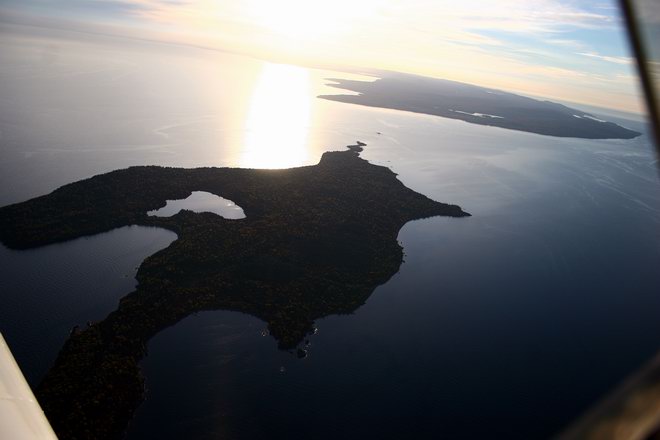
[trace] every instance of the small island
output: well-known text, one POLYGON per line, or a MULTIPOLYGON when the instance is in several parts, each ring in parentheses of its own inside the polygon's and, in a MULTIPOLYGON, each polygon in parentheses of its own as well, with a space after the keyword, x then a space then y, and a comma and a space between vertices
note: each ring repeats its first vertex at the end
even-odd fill
POLYGON ((368 163, 358 155, 366 144, 359 142, 343 151, 325 153, 317 165, 281 170, 222 168, 189 169, 140 166, 111 172, 63 186, 49 194, 28 201, 0 208, 0 241, 13 249, 27 249, 107 231, 130 224, 166 228, 178 234, 177 241, 143 261, 137 273, 138 287, 121 299, 117 309, 101 321, 73 331, 50 370, 36 390, 37 397, 60 439, 121 439, 136 408, 144 398, 144 382, 139 365, 150 339, 161 330, 198 311, 223 309, 243 312, 264 320, 280 348, 303 356, 295 349, 313 330, 314 320, 332 314, 348 314, 361 307, 377 286, 384 283, 399 270, 404 255, 397 239, 400 228, 409 221, 435 216, 469 217, 459 206, 436 202, 404 186, 390 169, 368 163), (184 210, 170 217, 148 216, 147 212, 162 208, 167 200, 187 198, 194 191, 204 191, 232 200, 243 208, 246 218, 229 220, 212 213, 196 213, 184 210))
POLYGON ((329 79, 329 86, 358 93, 357 94, 321 95, 320 98, 333 101, 406 111, 462 120, 473 124, 486 125, 551 136, 593 139, 630 139, 641 135, 641 133, 601 119, 583 111, 550 101, 534 99, 498 90, 452 81, 401 73, 376 71, 378 78, 374 81, 364 81, 340 79, 329 79))

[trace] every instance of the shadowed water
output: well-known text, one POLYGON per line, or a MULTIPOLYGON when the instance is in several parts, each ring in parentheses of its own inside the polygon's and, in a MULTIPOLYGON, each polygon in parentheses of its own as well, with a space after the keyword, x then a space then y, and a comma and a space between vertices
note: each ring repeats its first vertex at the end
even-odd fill
POLYGON ((103 319, 107 314, 116 308, 120 298, 134 289, 136 284, 135 275, 138 267, 146 257, 167 246, 176 239, 176 234, 163 229, 134 226, 128 226, 95 236, 82 238, 33 250, 15 251, 0 245, 0 265, 2 272, 0 279, 0 320, 2 332, 28 381, 35 385, 50 367, 73 326, 85 327, 87 322, 103 319))

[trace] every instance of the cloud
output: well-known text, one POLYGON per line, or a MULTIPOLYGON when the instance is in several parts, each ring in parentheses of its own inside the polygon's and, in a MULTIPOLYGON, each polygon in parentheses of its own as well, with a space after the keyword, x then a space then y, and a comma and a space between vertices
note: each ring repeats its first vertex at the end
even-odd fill
MULTIPOLYGON (((35 11, 82 22, 89 26, 113 24, 166 41, 246 53, 258 57, 305 64, 327 64, 379 68, 442 77, 542 94, 570 96, 591 91, 594 99, 612 99, 620 91, 635 93, 629 79, 615 77, 631 64, 624 48, 608 47, 609 54, 600 54, 603 33, 611 36, 623 30, 614 0, 591 2, 584 0, 410 0, 336 0, 329 4, 320 0, 1 0, 3 7, 35 11), (613 84, 605 94, 603 85, 613 84)), ((619 98, 610 105, 621 105, 619 98)))
MULTIPOLYGON (((339 8, 350 20, 355 9, 360 9, 364 3, 370 11, 372 18, 388 18, 411 28, 426 29, 442 34, 443 30, 464 32, 463 38, 472 39, 480 33, 492 31, 511 33, 557 33, 572 29, 593 29, 607 27, 618 21, 617 15, 597 7, 585 8, 570 0, 468 0, 457 2, 453 0, 412 0, 405 2, 390 0, 369 0, 344 2, 328 4, 320 0, 297 1, 293 0, 277 0, 277 8, 285 9, 292 5, 297 8, 303 5, 329 13, 339 8)), ((274 0, 237 0, 233 1, 203 0, 4 0, 3 4, 73 14, 77 12, 95 12, 97 16, 103 15, 109 19, 126 18, 137 18, 149 22, 185 25, 185 23, 207 21, 210 17, 222 21, 252 24, 253 19, 247 11, 272 4, 274 0)), ((489 42, 487 35, 480 35, 485 44, 496 44, 496 38, 489 42)))
POLYGON ((143 11, 149 10, 152 6, 140 0, 62 0, 57 2, 46 0, 3 0, 2 4, 3 8, 9 8, 15 10, 25 10, 36 12, 50 13, 56 16, 58 13, 71 14, 82 14, 87 15, 91 14, 102 17, 113 18, 137 14, 143 11))
POLYGON ((576 54, 588 57, 593 58, 612 63, 624 65, 628 65, 632 63, 632 58, 628 57, 607 56, 592 52, 580 52, 576 54))
POLYGON ((585 50, 585 43, 580 41, 571 39, 552 38, 550 39, 546 39, 545 42, 552 45, 571 48, 576 49, 585 50))
POLYGON ((512 33, 555 33, 562 32, 568 29, 590 29, 610 27, 619 20, 615 15, 605 13, 599 11, 576 7, 573 2, 566 2, 558 0, 493 0, 445 1, 430 0, 413 6, 399 6, 399 12, 404 16, 414 10, 419 11, 419 15, 425 15, 439 26, 444 25, 457 26, 472 30, 497 31, 512 33))

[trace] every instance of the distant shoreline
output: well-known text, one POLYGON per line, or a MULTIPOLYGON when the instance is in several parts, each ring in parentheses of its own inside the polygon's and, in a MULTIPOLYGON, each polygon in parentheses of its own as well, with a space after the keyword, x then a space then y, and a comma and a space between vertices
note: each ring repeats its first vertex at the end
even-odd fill
POLYGON ((360 81, 329 78, 328 86, 353 92, 358 94, 319 95, 318 98, 345 103, 398 110, 462 120, 469 123, 492 126, 526 132, 557 137, 568 137, 588 139, 630 139, 640 136, 639 132, 623 127, 612 122, 600 119, 586 112, 546 100, 542 101, 506 92, 451 81, 398 73, 392 73, 374 81, 360 81))

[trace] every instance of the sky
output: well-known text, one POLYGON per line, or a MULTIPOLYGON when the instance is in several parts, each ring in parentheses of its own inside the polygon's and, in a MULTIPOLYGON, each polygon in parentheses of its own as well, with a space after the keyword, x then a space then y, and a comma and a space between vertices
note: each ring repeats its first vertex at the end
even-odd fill
POLYGON ((16 22, 124 35, 230 51, 276 61, 315 66, 389 70, 455 80, 532 95, 638 113, 643 111, 633 62, 615 1, 541 0, 335 0, 328 2, 313 0, 1 0, 0 21, 16 22))

